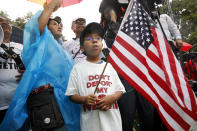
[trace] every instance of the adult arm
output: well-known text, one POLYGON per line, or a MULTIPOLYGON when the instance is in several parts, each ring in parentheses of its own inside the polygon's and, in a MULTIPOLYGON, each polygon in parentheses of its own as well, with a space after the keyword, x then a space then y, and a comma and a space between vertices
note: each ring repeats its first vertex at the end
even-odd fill
POLYGON ((50 3, 46 4, 46 2, 44 5, 44 9, 41 15, 38 20, 40 33, 41 35, 44 30, 44 28, 45 28, 52 13, 57 10, 60 6, 61 4, 61 0, 51 0, 50 3))
POLYGON ((181 34, 177 26, 173 21, 168 15, 166 15, 166 19, 168 26, 168 28, 171 34, 175 39, 177 48, 181 48, 183 44, 183 43, 182 39, 181 34))

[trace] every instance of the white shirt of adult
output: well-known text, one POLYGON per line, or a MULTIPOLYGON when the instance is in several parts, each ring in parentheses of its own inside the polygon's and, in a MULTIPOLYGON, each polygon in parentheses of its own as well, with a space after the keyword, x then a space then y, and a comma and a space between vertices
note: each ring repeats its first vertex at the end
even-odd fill
MULTIPOLYGON (((18 70, 19 69, 14 60, 9 58, 7 60, 1 57, 0 58, 0 110, 4 110, 8 108, 11 100, 18 85, 18 81, 17 83, 15 76, 18 75, 19 75, 18 70)), ((9 46, 14 48, 13 51, 21 56, 22 48, 23 50, 23 45, 18 43, 12 42, 11 41, 9 45, 9 43, 5 43, 6 46, 11 45, 9 46)), ((4 48, 3 50, 0 46, 0 52, 1 54, 5 53, 4 48)))
POLYGON ((75 38, 77 39, 73 39, 69 41, 63 43, 62 47, 71 54, 74 60, 74 64, 80 63, 81 62, 85 60, 86 60, 86 56, 84 55, 80 49, 80 45, 79 38, 75 38))
MULTIPOLYGON (((172 41, 173 41, 173 39, 177 40, 178 39, 182 39, 181 34, 177 26, 173 21, 170 16, 169 16, 166 14, 162 14, 161 16, 160 14, 160 19, 159 19, 166 35, 167 39, 167 40, 172 41)), ((160 27, 158 23, 157 25, 160 27)))
MULTIPOLYGON (((99 77, 105 65, 105 62, 98 64, 92 63, 85 60, 85 61, 78 64, 74 66, 72 71, 71 72, 69 80, 68 87, 66 93, 67 96, 69 96, 77 94, 81 96, 86 96, 89 94, 93 94, 96 87, 96 83, 99 81, 99 77)), ((121 117, 117 103, 115 103, 116 105, 113 104, 112 108, 106 111, 96 110, 92 107, 88 109, 87 105, 82 104, 81 107, 81 130, 84 131, 121 131, 122 129, 121 117)), ((96 94, 98 97, 101 96, 109 95, 115 93, 116 91, 120 91, 125 92, 124 86, 122 84, 116 72, 110 63, 108 63, 108 64, 105 71, 100 83, 97 91, 96 94)))

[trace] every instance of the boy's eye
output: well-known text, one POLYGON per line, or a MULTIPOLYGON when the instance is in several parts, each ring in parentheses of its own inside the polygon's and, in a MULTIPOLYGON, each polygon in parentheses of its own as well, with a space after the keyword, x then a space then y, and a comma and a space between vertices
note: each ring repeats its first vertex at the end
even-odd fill
POLYGON ((90 41, 94 40, 90 37, 85 38, 86 41, 90 41))
POLYGON ((94 39, 98 41, 101 41, 103 39, 100 37, 91 38, 93 37, 88 37, 84 39, 87 41, 93 41, 94 39))

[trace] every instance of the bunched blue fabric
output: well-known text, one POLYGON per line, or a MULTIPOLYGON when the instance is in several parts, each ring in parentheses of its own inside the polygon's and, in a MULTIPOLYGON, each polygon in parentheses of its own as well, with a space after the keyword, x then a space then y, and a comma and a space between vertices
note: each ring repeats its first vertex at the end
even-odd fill
POLYGON ((67 87, 69 76, 73 66, 73 61, 71 56, 65 51, 63 49, 60 44, 58 44, 49 30, 45 26, 44 32, 40 35, 38 24, 38 19, 42 12, 39 10, 25 26, 24 37, 23 41, 24 45, 22 55, 22 59, 25 65, 26 70, 20 82, 13 98, 11 102, 5 117, 0 127, 0 131, 15 131, 21 128, 23 124, 28 117, 26 105, 26 101, 31 91, 38 87, 49 83, 50 85, 54 87, 54 91, 56 99, 63 117, 68 131, 80 131, 80 105, 72 103, 69 98, 65 96, 65 92, 67 87))

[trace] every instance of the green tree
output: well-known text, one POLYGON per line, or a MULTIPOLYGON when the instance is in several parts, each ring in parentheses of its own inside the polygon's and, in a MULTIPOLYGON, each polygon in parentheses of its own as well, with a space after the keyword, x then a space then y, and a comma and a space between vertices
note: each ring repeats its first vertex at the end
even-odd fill
POLYGON ((8 13, 4 11, 0 11, 0 16, 1 16, 5 18, 11 23, 11 20, 8 14, 6 14, 8 13))
POLYGON ((27 13, 24 17, 19 17, 14 20, 13 25, 21 29, 24 29, 24 27, 28 20, 33 16, 32 12, 27 13))
POLYGON ((191 29, 190 30, 189 34, 188 32, 188 37, 187 41, 192 44, 193 44, 197 43, 197 2, 196 0, 192 1, 194 0, 190 1, 192 0, 182 0, 181 3, 180 9, 182 9, 182 21, 185 23, 187 23, 187 28, 191 29))
MULTIPOLYGON (((195 0, 173 0, 171 4, 173 14, 174 18, 174 21, 178 26, 180 30, 184 41, 189 42, 187 43, 193 44, 197 43, 197 1, 195 0)), ((168 8, 167 5, 161 7, 160 10, 161 13, 165 13, 169 14, 168 8)))
POLYGON ((8 16, 7 12, 3 11, 0 11, 0 16, 1 16, 7 19, 9 22, 10 23, 15 26, 21 29, 24 29, 24 27, 28 20, 33 16, 32 12, 28 12, 24 17, 18 17, 14 20, 11 20, 9 14, 8 16))

